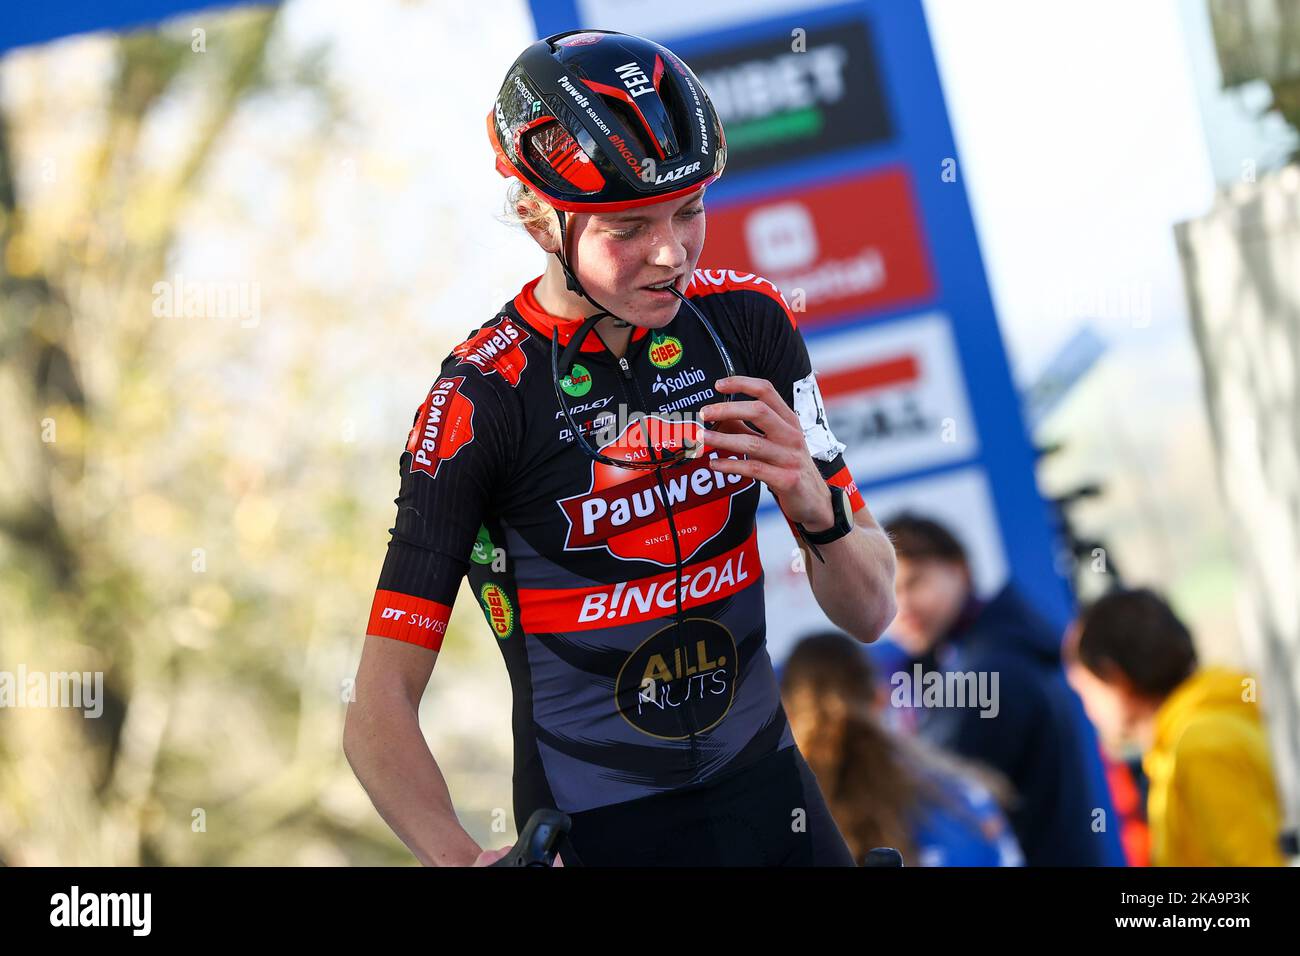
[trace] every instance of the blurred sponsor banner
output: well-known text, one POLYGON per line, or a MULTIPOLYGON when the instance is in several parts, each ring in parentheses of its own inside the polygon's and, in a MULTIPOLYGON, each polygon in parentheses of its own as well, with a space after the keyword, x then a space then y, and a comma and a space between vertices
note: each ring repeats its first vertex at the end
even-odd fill
POLYGON ((709 263, 765 276, 784 291, 806 336, 812 327, 837 317, 856 321, 862 313, 934 300, 935 288, 907 170, 894 166, 883 171, 816 184, 709 210, 707 244, 704 256, 709 263))
POLYGON ((968 408, 964 383, 947 317, 937 311, 880 326, 859 325, 838 335, 818 337, 810 342, 810 356, 835 436, 846 445, 845 460, 860 487, 888 481, 899 473, 972 459, 978 450, 978 438, 968 408))
MULTIPOLYGON (((870 505, 874 513, 888 515, 907 510, 922 512, 954 528, 971 559, 976 589, 982 593, 995 593, 1007 579, 1005 553, 985 470, 977 467, 966 467, 937 474, 928 478, 873 487, 870 505)), ((759 554, 764 574, 769 653, 775 661, 783 661, 800 637, 822 629, 835 629, 815 601, 808 601, 807 577, 783 516, 774 509, 759 515, 759 554)))
MULTIPOLYGON (((624 0, 531 0, 539 36, 584 27, 639 33, 669 45, 694 68, 722 116, 729 146, 726 172, 709 190, 708 237, 700 266, 757 273, 771 279, 784 293, 807 341, 833 431, 847 446, 847 462, 875 515, 884 521, 903 506, 948 522, 971 550, 979 589, 987 596, 1012 579, 1051 622, 1063 627, 1071 609, 1068 588, 1056 571, 1050 514, 1036 487, 1033 456, 996 322, 923 10, 920 0, 865 0, 844 4, 739 0, 653 7, 624 0)), ((789 582, 792 539, 769 498, 761 511, 763 556, 776 562, 768 575, 769 639, 778 649, 823 619, 809 589, 789 582)))
POLYGON ((117 0, 110 4, 85 0, 70 0, 66 2, 47 4, 21 4, 22 15, 17 15, 18 5, 11 7, 11 12, 0 18, 0 53, 13 47, 47 41, 71 34, 108 29, 119 31, 144 26, 183 13, 201 10, 223 9, 243 5, 237 2, 214 2, 206 0, 117 0))

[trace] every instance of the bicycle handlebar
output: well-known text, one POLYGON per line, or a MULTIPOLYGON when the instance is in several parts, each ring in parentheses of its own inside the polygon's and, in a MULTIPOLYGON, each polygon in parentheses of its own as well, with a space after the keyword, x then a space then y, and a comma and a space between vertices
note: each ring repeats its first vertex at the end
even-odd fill
POLYGON ((561 840, 570 832, 571 820, 569 816, 557 810, 542 808, 533 812, 508 855, 489 865, 495 867, 552 867, 561 840))

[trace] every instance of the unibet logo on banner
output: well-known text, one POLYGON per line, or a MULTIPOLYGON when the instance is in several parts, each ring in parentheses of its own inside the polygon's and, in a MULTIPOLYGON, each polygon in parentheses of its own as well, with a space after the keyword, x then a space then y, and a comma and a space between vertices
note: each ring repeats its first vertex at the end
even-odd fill
POLYGON ((690 62, 720 116, 727 134, 727 173, 764 167, 887 140, 893 137, 872 37, 866 21, 855 18, 808 30, 805 51, 792 51, 790 30, 784 26, 766 39, 691 55, 690 62))

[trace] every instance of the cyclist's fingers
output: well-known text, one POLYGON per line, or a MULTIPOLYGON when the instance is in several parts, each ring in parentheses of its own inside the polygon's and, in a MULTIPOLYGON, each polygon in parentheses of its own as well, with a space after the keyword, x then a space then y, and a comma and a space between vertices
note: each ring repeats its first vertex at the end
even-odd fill
POLYGON ((473 865, 476 866, 487 866, 496 862, 509 854, 513 847, 511 844, 494 850, 483 850, 473 865))
POLYGON ((737 375, 721 379, 716 384, 719 392, 728 393, 740 392, 752 396, 760 402, 768 406, 784 422, 798 427, 798 416, 777 390, 770 380, 748 376, 737 375))

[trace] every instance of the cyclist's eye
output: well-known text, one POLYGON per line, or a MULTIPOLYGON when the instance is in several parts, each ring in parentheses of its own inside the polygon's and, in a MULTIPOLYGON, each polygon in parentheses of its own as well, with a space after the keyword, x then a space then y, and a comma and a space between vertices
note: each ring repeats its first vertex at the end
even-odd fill
POLYGON ((678 213, 684 218, 693 218, 700 215, 705 211, 703 205, 689 210, 678 213))
POLYGON ((624 230, 612 230, 608 233, 613 239, 620 240, 625 240, 633 238, 639 230, 639 226, 634 226, 624 230))

